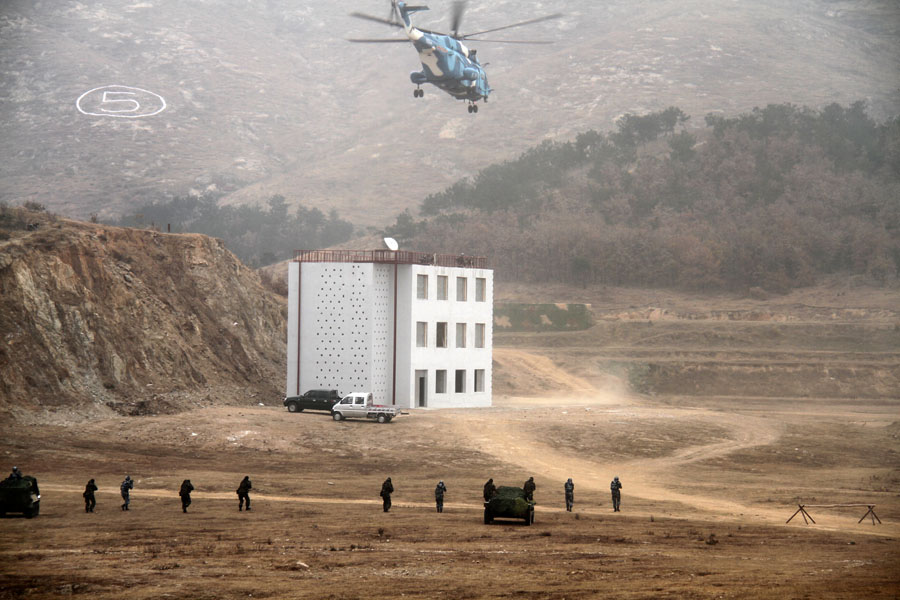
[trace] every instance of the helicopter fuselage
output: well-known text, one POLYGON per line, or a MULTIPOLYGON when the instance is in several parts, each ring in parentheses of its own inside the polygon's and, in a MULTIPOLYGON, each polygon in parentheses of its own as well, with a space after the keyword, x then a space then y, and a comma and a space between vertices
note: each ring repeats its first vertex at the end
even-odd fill
POLYGON ((476 58, 475 53, 454 37, 420 31, 411 24, 407 7, 404 2, 397 2, 397 9, 402 19, 407 36, 417 50, 422 67, 422 71, 415 71, 410 74, 411 81, 418 86, 427 83, 431 83, 456 98, 473 102, 487 99, 491 90, 488 83, 485 71, 476 58))

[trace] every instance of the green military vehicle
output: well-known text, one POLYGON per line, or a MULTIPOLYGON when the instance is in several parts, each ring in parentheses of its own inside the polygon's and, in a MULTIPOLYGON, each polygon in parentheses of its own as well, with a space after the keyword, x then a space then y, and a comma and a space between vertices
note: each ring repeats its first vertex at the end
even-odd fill
POLYGON ((496 491, 493 497, 488 501, 484 503, 484 524, 491 524, 495 518, 524 519, 526 525, 532 525, 534 521, 534 509, 535 503, 526 499, 525 493, 522 487, 500 486, 496 491))
POLYGON ((40 497, 37 480, 31 476, 24 476, 20 478, 8 478, 0 481, 0 516, 5 516, 6 513, 23 513, 27 519, 39 515, 40 497))

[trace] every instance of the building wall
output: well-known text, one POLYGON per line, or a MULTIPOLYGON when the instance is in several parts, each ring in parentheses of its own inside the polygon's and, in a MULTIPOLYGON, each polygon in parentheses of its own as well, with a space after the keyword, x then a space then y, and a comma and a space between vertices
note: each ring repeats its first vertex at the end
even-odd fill
POLYGON ((298 395, 304 391, 299 389, 298 375, 299 335, 298 325, 299 319, 299 306, 300 262, 291 262, 288 266, 288 305, 286 363, 286 377, 285 396, 293 396, 298 395))
POLYGON ((371 375, 372 386, 370 390, 380 403, 389 404, 392 396, 393 360, 393 321, 394 299, 393 286, 394 277, 392 265, 378 264, 373 264, 372 330, 371 375))
POLYGON ((493 276, 492 270, 418 265, 400 265, 398 315, 405 315, 399 322, 403 328, 398 327, 398 347, 405 351, 398 358, 397 403, 411 407, 416 407, 417 372, 424 372, 426 379, 425 408, 480 407, 491 405, 491 395, 493 276), (457 277, 465 277, 467 282, 467 299, 461 302, 456 299, 457 277), (466 324, 466 348, 458 348, 456 342, 456 323, 466 324), (417 297, 417 275, 426 275, 428 284, 426 300, 417 297), (485 326, 484 348, 475 348, 475 326, 478 322, 485 326), (437 323, 447 323, 446 347, 437 347, 437 323), (417 322, 425 323, 427 334, 426 347, 417 347, 417 322), (447 300, 438 299, 438 276, 446 276, 448 284, 447 300), (476 278, 485 278, 485 301, 475 301, 476 278), (458 369, 465 372, 465 392, 455 392, 455 373, 458 369), (484 391, 474 392, 475 369, 484 371, 484 391), (436 392, 437 370, 446 371, 446 387, 443 393, 436 392))
POLYGON ((394 364, 394 264, 359 263, 293 262, 289 266, 288 334, 286 394, 292 395, 316 388, 337 389, 344 393, 352 391, 372 391, 377 402, 405 407, 416 407, 417 373, 426 377, 424 408, 491 406, 493 273, 487 269, 397 264, 396 396, 393 392, 394 364), (417 347, 416 322, 426 323, 427 347, 417 347), (417 275, 426 275, 428 282, 427 299, 417 298, 417 275), (436 345, 437 323, 447 323, 446 348, 436 345), (457 300, 457 277, 466 277, 468 298, 464 301, 457 300), (457 323, 466 324, 466 348, 458 348, 456 343, 457 323), (437 298, 438 276, 447 276, 447 300, 437 298), (435 389, 438 370, 446 370, 446 388, 442 394, 435 389), (475 348, 477 323, 484 324, 484 348, 475 348), (485 280, 484 301, 476 301, 476 277, 485 280), (456 370, 465 372, 465 391, 455 391, 456 370), (475 392, 475 370, 483 371, 483 390, 475 392))
POLYGON ((342 394, 354 391, 372 391, 378 399, 390 398, 392 381, 393 277, 385 266, 368 263, 291 263, 289 268, 288 363, 286 389, 289 396, 311 389, 338 389, 342 394), (299 352, 299 387, 296 379, 299 352), (297 321, 299 315, 299 336, 297 321))

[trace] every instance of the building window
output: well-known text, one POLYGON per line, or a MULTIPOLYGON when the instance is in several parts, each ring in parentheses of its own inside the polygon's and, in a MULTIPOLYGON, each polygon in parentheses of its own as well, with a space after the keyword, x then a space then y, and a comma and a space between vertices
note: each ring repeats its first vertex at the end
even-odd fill
POLYGON ((456 348, 466 348, 466 323, 456 323, 456 348))
POLYGON ((427 299, 428 295, 428 278, 427 274, 417 274, 417 299, 427 299))
POLYGON ((485 324, 481 323, 475 323, 475 348, 485 348, 485 324))
POLYGON ((446 380, 447 370, 436 370, 435 385, 435 393, 446 393, 446 380))
POLYGON ((447 322, 438 322, 436 330, 436 347, 442 348, 446 348, 448 346, 447 341, 447 322))
POLYGON ((427 347, 427 322, 416 322, 416 347, 427 347))
POLYGON ((476 369, 474 372, 474 392, 484 392, 484 381, 485 369, 476 369))
POLYGON ((476 282, 475 299, 476 302, 484 302, 485 300, 486 278, 476 278, 476 282))
POLYGON ((437 275, 437 300, 448 300, 448 276, 437 275))
POLYGON ((466 370, 455 370, 455 393, 465 393, 466 379, 466 370))
POLYGON ((467 301, 467 277, 456 277, 456 301, 467 301))

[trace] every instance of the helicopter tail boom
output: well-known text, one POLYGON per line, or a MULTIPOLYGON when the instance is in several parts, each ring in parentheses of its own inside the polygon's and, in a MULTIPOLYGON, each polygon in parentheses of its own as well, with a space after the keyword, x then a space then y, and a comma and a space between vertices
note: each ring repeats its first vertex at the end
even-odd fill
POLYGON ((400 1, 395 4, 396 9, 407 30, 408 30, 412 27, 409 15, 411 13, 419 11, 429 10, 429 7, 425 5, 408 5, 404 2, 400 1))

